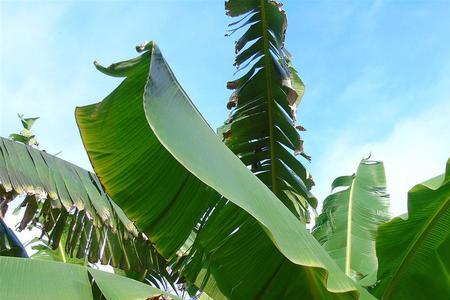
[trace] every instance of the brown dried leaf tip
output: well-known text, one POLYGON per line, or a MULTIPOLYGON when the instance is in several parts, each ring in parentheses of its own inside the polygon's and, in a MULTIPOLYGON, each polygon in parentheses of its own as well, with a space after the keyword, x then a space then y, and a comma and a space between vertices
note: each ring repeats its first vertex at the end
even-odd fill
POLYGON ((231 130, 227 130, 229 131, 225 131, 223 134, 223 139, 225 140, 232 136, 231 130))
POLYGON ((159 295, 147 298, 146 300, 173 300, 173 298, 167 296, 160 294, 162 295, 159 295))
POLYGON ((296 155, 300 154, 304 152, 304 148, 303 147, 304 142, 300 137, 299 141, 299 145, 297 149, 295 149, 294 154, 296 155))
POLYGON ((237 88, 238 84, 238 82, 236 81, 231 81, 227 82, 227 86, 226 84, 227 89, 233 90, 237 88))
POLYGON ((238 99, 237 93, 235 92, 233 92, 230 97, 229 100, 229 102, 227 104, 227 109, 229 109, 229 110, 233 108, 237 105, 238 99))

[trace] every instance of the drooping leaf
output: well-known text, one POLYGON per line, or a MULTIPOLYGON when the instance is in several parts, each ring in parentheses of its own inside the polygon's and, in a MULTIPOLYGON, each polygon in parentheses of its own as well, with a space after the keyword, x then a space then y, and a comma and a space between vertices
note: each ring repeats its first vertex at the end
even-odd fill
POLYGON ((360 163, 356 173, 351 176, 342 176, 335 179, 332 184, 333 193, 324 200, 322 212, 316 220, 316 224, 313 230, 313 234, 347 275, 357 280, 377 271, 377 260, 375 252, 375 244, 376 232, 379 225, 389 220, 389 197, 386 191, 386 181, 383 163, 379 161, 371 161, 363 159, 360 163))
POLYGON ((77 264, 85 266, 89 265, 87 257, 83 258, 78 258, 70 256, 65 249, 64 244, 65 246, 67 238, 67 234, 65 231, 57 248, 53 249, 51 245, 46 241, 41 238, 36 237, 26 243, 25 246, 32 248, 32 254, 30 258, 34 259, 38 259, 51 261, 68 263, 77 264))
POLYGON ((18 195, 27 195, 21 205, 26 210, 18 229, 22 230, 29 226, 38 226, 46 236, 46 241, 54 249, 60 246, 60 242, 63 241, 64 252, 70 257, 81 259, 87 257, 88 261, 94 263, 99 261, 103 264, 108 264, 128 270, 132 269, 140 272, 147 269, 150 275, 160 279, 170 279, 159 272, 155 272, 154 268, 166 269, 167 263, 156 251, 152 245, 136 228, 123 212, 109 197, 104 191, 95 174, 89 172, 59 158, 25 145, 0 137, 0 195, 0 202, 8 203, 18 195))
POLYGON ((275 1, 263 0, 254 1, 242 0, 229 0, 225 4, 228 15, 238 17, 246 15, 242 20, 231 24, 236 28, 229 31, 233 33, 239 29, 247 29, 236 42, 236 57, 235 66, 247 72, 235 81, 228 82, 227 87, 234 90, 227 105, 232 111, 224 126, 218 129, 226 144, 277 196, 302 222, 309 222, 309 206, 316 209, 318 200, 309 192, 313 184, 312 178, 301 162, 294 157, 293 153, 300 154, 309 159, 303 149, 303 142, 298 131, 304 131, 303 127, 296 124, 296 110, 304 93, 304 85, 297 72, 292 65, 290 55, 285 48, 284 44, 287 21, 286 15, 280 4, 275 1))
POLYGON ((76 108, 76 118, 84 144, 97 175, 108 193, 130 218, 148 237, 163 256, 177 260, 176 267, 190 284, 194 284, 215 299, 268 299, 295 298, 302 294, 307 299, 327 299, 356 298, 359 293, 366 298, 371 298, 364 289, 360 289, 345 275, 301 223, 276 197, 264 184, 255 177, 212 131, 181 87, 155 44, 149 43, 137 48, 144 53, 134 59, 114 64, 107 68, 96 64, 97 68, 106 74, 125 77, 122 83, 100 103, 76 108))
POLYGON ((150 286, 131 279, 78 265, 60 263, 56 262, 21 258, 7 257, 0 257, 0 299, 17 300, 31 299, 36 300, 62 299, 67 300, 97 300, 101 299, 110 300, 126 300, 151 299, 151 297, 162 295, 166 297, 165 299, 180 299, 175 296, 150 286), (98 287, 101 293, 97 295, 92 291, 98 287))
POLYGON ((445 174, 434 178, 413 187, 408 193, 408 214, 407 218, 398 217, 379 227, 376 243, 376 250, 379 263, 377 278, 377 283, 374 290, 375 295, 383 299, 448 299, 450 292, 450 158, 447 162, 445 174))
POLYGON ((31 256, 32 259, 36 259, 67 263, 83 265, 86 265, 86 262, 84 260, 73 257, 65 257, 59 248, 55 250, 46 244, 42 243, 41 244, 33 246, 32 247, 33 251, 37 251, 31 256))

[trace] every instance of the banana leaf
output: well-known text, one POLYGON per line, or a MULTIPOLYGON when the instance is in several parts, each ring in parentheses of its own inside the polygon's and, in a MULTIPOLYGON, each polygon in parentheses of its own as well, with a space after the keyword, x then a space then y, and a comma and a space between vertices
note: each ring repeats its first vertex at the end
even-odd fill
POLYGON ((339 299, 372 298, 344 274, 304 226, 278 199, 221 141, 197 110, 174 76, 155 43, 150 42, 136 48, 142 54, 136 58, 104 67, 95 62, 97 69, 111 76, 125 77, 121 84, 101 102, 76 109, 76 118, 85 147, 98 177, 107 192, 164 257, 177 260, 176 270, 181 272, 185 279, 215 299, 284 299, 303 297, 307 299, 339 299))
POLYGON ((386 183, 384 167, 382 162, 363 159, 360 163, 356 173, 351 176, 342 176, 335 179, 332 184, 332 193, 324 200, 322 212, 316 220, 316 224, 313 229, 313 234, 347 275, 358 281, 377 270, 377 259, 375 251, 375 242, 377 229, 379 225, 389 220, 389 196, 386 192, 386 183))
POLYGON ((389 222, 379 227, 376 243, 376 249, 379 265, 377 276, 377 282, 373 290, 374 295, 382 299, 448 299, 450 292, 450 165, 450 158, 446 165, 445 173, 415 186, 408 192, 408 216, 395 218, 389 222))
POLYGON ((0 299, 11 300, 16 299, 21 300, 25 299, 42 300, 56 299, 73 300, 118 300, 159 299, 174 300, 180 298, 150 286, 131 279, 78 265, 31 259, 10 257, 0 257, 0 299))
POLYGON ((121 208, 116 205, 104 191, 96 175, 59 158, 29 146, 0 137, 0 202, 7 206, 9 202, 19 195, 26 196, 19 207, 25 210, 22 220, 18 226, 19 231, 34 226, 42 229, 42 237, 54 250, 62 245, 69 258, 87 259, 91 263, 99 262, 123 269, 141 272, 147 272, 158 281, 167 280, 171 285, 175 284, 172 277, 166 270, 168 265, 165 259, 161 257, 148 240, 125 215, 121 208))
POLYGON ((231 110, 229 118, 218 131, 222 136, 226 145, 252 170, 302 222, 309 222, 309 207, 317 208, 317 200, 310 191, 314 183, 311 176, 303 165, 294 155, 299 154, 309 160, 303 149, 303 142, 298 131, 306 130, 301 126, 296 124, 296 111, 304 93, 304 85, 297 72, 292 66, 291 57, 284 45, 287 22, 286 13, 276 1, 260 0, 256 1, 240 0, 229 0, 224 4, 228 15, 242 19, 231 24, 230 36, 239 30, 245 30, 235 43, 236 58, 234 64, 238 69, 237 73, 246 72, 236 80, 227 83, 228 88, 234 90, 226 106, 231 110))

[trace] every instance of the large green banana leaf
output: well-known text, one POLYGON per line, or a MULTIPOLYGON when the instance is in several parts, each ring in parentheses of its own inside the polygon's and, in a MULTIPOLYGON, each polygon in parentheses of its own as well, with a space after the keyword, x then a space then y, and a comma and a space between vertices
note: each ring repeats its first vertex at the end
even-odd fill
POLYGON ((287 17, 279 2, 266 0, 229 0, 225 4, 228 15, 235 17, 244 17, 239 21, 233 23, 234 29, 230 30, 230 35, 239 29, 246 28, 246 30, 236 42, 235 47, 236 53, 235 66, 246 74, 235 80, 227 83, 227 87, 234 90, 227 105, 232 110, 228 119, 220 130, 226 144, 277 196, 302 222, 309 222, 308 206, 317 207, 317 200, 310 192, 313 182, 311 177, 301 162, 294 157, 293 153, 309 158, 303 151, 303 142, 298 131, 305 129, 301 126, 296 125, 296 111, 304 92, 304 85, 290 61, 290 55, 284 47, 285 33, 287 26, 287 17))
POLYGON ((148 43, 137 48, 142 54, 137 58, 113 64, 108 69, 96 64, 98 69, 109 75, 125 77, 122 83, 100 103, 76 108, 76 118, 84 144, 94 168, 105 189, 139 229, 144 232, 162 255, 168 258, 178 257, 178 268, 189 282, 193 283, 215 299, 295 299, 300 296, 306 299, 342 299, 357 298, 358 294, 370 298, 366 291, 357 287, 340 269, 303 225, 276 197, 222 142, 207 124, 181 87, 155 44, 148 43))
POLYGON ((313 234, 347 275, 357 280, 377 271, 377 260, 375 250, 375 241, 377 229, 380 224, 389 220, 389 197, 386 191, 386 183, 384 167, 382 162, 363 159, 360 163, 356 173, 351 176, 344 176, 336 178, 332 184, 333 193, 324 200, 322 212, 316 221, 316 225, 313 229, 313 234))
POLYGON ((0 202, 6 205, 18 195, 27 195, 21 205, 25 210, 23 217, 18 227, 22 230, 29 226, 39 226, 47 237, 47 241, 55 250, 62 241, 64 249, 70 257, 84 258, 93 263, 100 261, 103 264, 110 264, 115 267, 142 272, 146 270, 150 276, 159 281, 164 280, 173 283, 172 276, 166 270, 166 262, 155 250, 150 243, 136 228, 123 212, 108 196, 104 191, 95 174, 89 172, 57 157, 23 144, 0 137, 0 202))
POLYGON ((31 259, 10 257, 0 257, 0 300, 51 300, 55 299, 74 300, 139 300, 158 299, 179 299, 177 297, 150 286, 128 278, 77 265, 31 259), (157 298, 162 295, 165 298, 157 298))
POLYGON ((434 178, 413 187, 408 193, 408 215, 406 219, 398 217, 379 227, 376 243, 376 248, 379 264, 377 279, 377 283, 374 290, 375 295, 383 299, 449 299, 450 293, 450 185, 450 158, 447 162, 445 174, 434 178))

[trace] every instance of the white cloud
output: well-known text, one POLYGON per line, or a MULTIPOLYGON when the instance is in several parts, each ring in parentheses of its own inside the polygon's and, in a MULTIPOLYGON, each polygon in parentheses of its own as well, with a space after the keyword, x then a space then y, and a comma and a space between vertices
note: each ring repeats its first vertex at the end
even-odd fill
POLYGON ((331 145, 316 168, 319 172, 315 177, 318 185, 314 191, 322 200, 329 192, 330 184, 335 177, 355 172, 360 159, 371 153, 373 159, 382 160, 385 166, 388 186, 388 191, 391 195, 391 211, 394 216, 407 211, 407 191, 416 184, 440 174, 444 172, 446 160, 450 157, 450 91, 441 95, 441 100, 431 107, 416 115, 399 120, 389 134, 384 138, 372 142, 360 144, 352 132, 344 132, 341 137, 336 139, 331 145))

